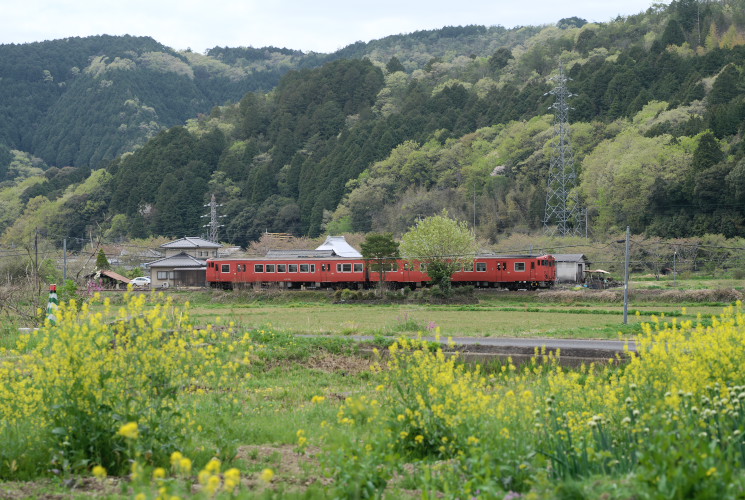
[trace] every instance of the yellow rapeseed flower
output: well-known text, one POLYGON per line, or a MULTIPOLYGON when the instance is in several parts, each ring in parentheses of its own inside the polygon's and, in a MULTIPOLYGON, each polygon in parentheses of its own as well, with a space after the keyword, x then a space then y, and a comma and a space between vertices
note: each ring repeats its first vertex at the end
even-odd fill
POLYGON ((127 439, 137 439, 139 436, 138 424, 135 422, 130 422, 125 424, 119 429, 118 434, 122 436, 127 439))
POLYGON ((105 478, 107 476, 107 472, 105 468, 100 465, 96 465, 92 470, 94 477, 101 479, 105 478))
POLYGON ((261 471, 260 478, 263 482, 268 483, 272 482, 273 478, 274 478, 275 474, 273 470, 269 468, 265 468, 262 472, 261 471))

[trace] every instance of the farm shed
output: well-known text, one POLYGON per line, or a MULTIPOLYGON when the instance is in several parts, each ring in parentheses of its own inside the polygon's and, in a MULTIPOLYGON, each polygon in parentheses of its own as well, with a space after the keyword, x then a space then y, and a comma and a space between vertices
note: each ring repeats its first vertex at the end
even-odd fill
POLYGON ((553 254, 556 260, 557 272, 557 282, 569 282, 580 283, 584 282, 584 272, 588 269, 590 262, 584 254, 553 254))
POLYGON ((96 272, 84 276, 89 282, 93 282, 100 287, 107 289, 115 289, 126 288, 127 285, 131 280, 111 270, 97 270, 96 272))

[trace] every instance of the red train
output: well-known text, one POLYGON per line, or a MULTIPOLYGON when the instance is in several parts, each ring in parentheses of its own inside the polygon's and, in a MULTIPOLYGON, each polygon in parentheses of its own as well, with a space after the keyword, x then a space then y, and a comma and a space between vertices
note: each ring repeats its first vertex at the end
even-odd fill
MULTIPOLYGON (((359 258, 339 257, 331 251, 321 250, 306 251, 272 251, 264 257, 250 258, 214 258, 207 261, 207 280, 211 287, 230 289, 243 286, 277 286, 283 288, 345 288, 356 289, 373 287, 379 282, 379 273, 370 270, 366 260, 359 258)), ((468 265, 452 276, 453 285, 471 285, 484 288, 530 289, 551 288, 556 280, 556 261, 552 255, 533 256, 523 255, 479 255, 474 260, 473 265, 468 265)), ((427 285, 430 280, 424 263, 411 263, 398 259, 385 274, 385 281, 399 288, 406 287, 415 288, 427 285)))

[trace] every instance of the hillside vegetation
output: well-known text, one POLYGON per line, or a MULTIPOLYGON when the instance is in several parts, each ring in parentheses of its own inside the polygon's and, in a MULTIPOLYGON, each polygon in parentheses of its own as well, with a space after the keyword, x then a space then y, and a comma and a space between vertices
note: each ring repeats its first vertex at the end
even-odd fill
MULTIPOLYGON (((13 175, 0 199, 17 216, 0 221, 6 243, 21 243, 25 228, 41 225, 55 238, 80 235, 81 230, 94 228, 107 237, 200 234, 205 203, 214 192, 226 217, 222 239, 245 246, 266 231, 315 236, 326 231, 404 231, 417 219, 443 210, 475 224, 479 236, 495 241, 501 234, 541 229, 546 196, 545 187, 553 134, 550 91, 561 60, 570 80, 573 154, 580 173, 579 197, 587 208, 591 232, 598 237, 629 225, 634 232, 666 237, 684 237, 716 232, 730 238, 745 235, 745 92, 745 3, 741 0, 702 3, 686 0, 651 7, 646 12, 602 24, 588 24, 577 18, 563 19, 554 26, 516 28, 454 27, 355 44, 327 57, 323 66, 323 56, 276 49, 276 58, 299 69, 285 73, 274 90, 248 92, 237 103, 217 106, 208 115, 183 107, 194 118, 169 130, 143 132, 139 121, 138 134, 156 134, 142 146, 105 163, 88 160, 83 168, 48 168, 32 156, 0 149, 13 175), (89 167, 105 167, 80 185, 89 167), (44 210, 64 215, 45 223, 44 210)), ((198 82, 196 67, 225 69, 225 86, 236 68, 268 60, 254 49, 214 49, 205 56, 141 50, 137 56, 92 60, 80 74, 100 88, 107 74, 131 71, 121 66, 136 64, 139 71, 178 74, 183 81, 198 82)), ((133 97, 128 107, 145 117, 145 100, 133 97)), ((123 152, 119 150, 99 153, 99 160, 123 152)), ((64 137, 57 144, 77 150, 64 137)), ((127 80, 123 76, 101 93, 127 80)), ((163 91, 165 103, 174 91, 163 91)), ((194 104, 196 94, 182 101, 194 104)), ((226 89, 219 98, 230 100, 226 89)))

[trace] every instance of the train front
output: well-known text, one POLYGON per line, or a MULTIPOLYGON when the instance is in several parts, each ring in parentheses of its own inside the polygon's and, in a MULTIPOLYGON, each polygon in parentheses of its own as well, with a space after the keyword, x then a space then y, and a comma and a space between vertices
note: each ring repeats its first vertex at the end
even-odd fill
POLYGON ((535 286, 538 288, 552 288, 556 281, 557 275, 556 259, 551 255, 547 255, 549 254, 536 257, 537 262, 535 280, 535 286))

